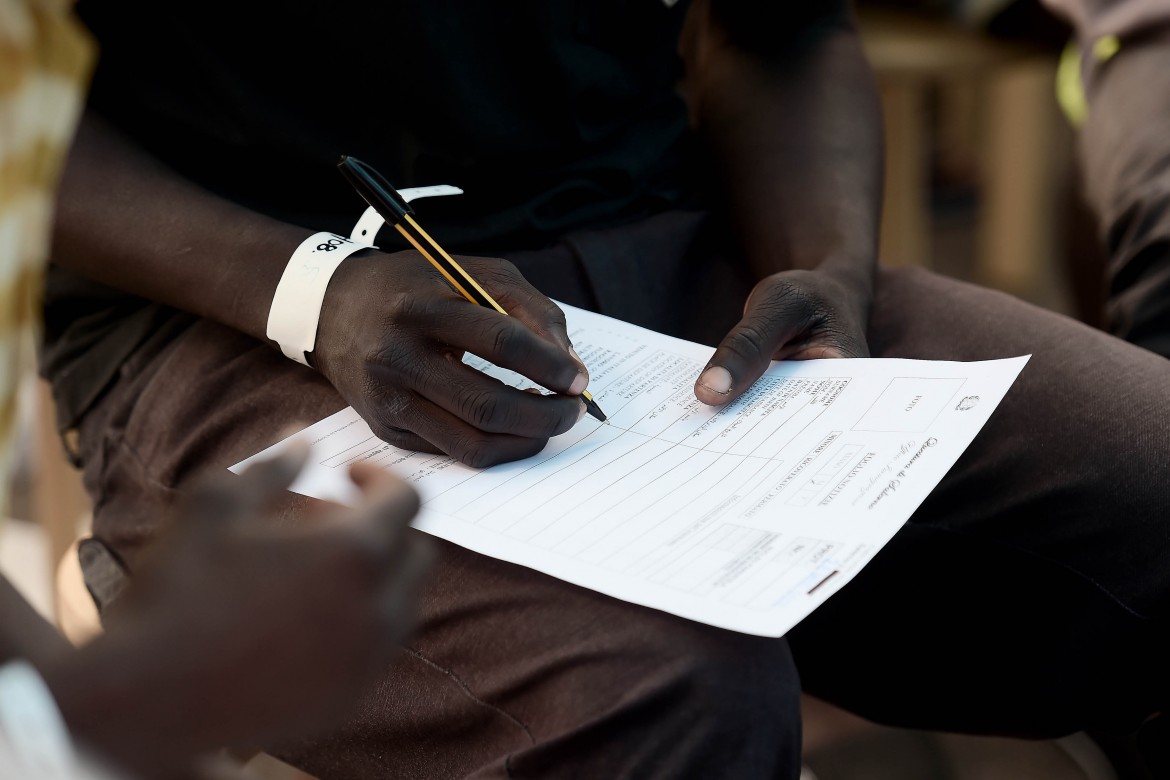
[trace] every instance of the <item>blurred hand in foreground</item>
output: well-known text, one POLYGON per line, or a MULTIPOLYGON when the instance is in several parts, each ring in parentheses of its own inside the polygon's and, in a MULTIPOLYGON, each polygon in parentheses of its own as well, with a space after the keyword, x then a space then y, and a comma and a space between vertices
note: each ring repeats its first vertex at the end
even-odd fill
POLYGON ((266 745, 305 736, 335 723, 388 666, 413 623, 416 595, 434 553, 422 535, 407 528, 419 507, 417 495, 407 484, 376 467, 358 463, 349 471, 365 500, 353 511, 322 504, 311 522, 280 528, 274 507, 302 467, 308 449, 303 448, 255 466, 239 477, 225 474, 194 490, 178 511, 177 521, 106 615, 106 634, 44 673, 73 734, 84 744, 145 777, 170 774, 198 754, 224 746, 266 745))

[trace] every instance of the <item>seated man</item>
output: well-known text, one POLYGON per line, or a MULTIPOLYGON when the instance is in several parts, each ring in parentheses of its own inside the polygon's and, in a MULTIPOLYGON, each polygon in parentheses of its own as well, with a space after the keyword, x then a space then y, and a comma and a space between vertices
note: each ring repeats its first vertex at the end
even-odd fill
MULTIPOLYGON (((885 271, 875 261, 881 151, 878 100, 846 2, 762 3, 751 0, 376 4, 223 5, 94 4, 82 10, 104 49, 90 110, 66 173, 47 304, 46 366, 96 501, 95 532, 135 569, 165 510, 201 473, 224 468, 276 440, 289 419, 316 419, 353 404, 386 441, 487 465, 532 454, 579 419, 588 370, 573 353, 562 315, 546 296, 719 347, 694 388, 702 402, 722 404, 748 389, 771 359, 874 356, 966 360, 1034 355, 982 434, 903 530, 857 579, 782 640, 740 635, 631 605, 444 543, 407 659, 370 692, 361 715, 329 738, 283 749, 281 755, 320 777, 795 777, 799 764, 799 692, 802 688, 886 724, 1043 737, 1090 728, 1130 731, 1170 700, 1170 579, 1162 456, 1170 449, 1170 419, 1162 412, 1170 365, 1155 355, 1009 297, 917 271, 885 271), (347 234, 362 205, 332 166, 341 152, 361 157, 402 187, 450 182, 467 194, 425 204, 426 225, 515 317, 505 318, 461 300, 417 254, 388 243, 343 261, 325 293, 310 368, 285 358, 265 334, 273 293, 294 249, 320 229, 347 234), (498 385, 458 362, 465 350, 517 370, 558 395, 535 396, 498 385)), ((311 501, 288 497, 290 516, 308 511, 311 501)))

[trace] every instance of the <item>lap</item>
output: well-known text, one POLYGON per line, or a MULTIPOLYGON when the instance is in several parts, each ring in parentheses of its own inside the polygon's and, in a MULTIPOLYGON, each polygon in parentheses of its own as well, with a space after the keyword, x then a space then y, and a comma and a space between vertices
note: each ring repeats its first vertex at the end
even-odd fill
MULTIPOLYGON (((418 628, 409 646, 343 729, 308 745, 276 746, 272 751, 318 776, 503 777, 614 776, 709 777, 794 776, 799 772, 799 684, 786 641, 741 635, 690 622, 582 589, 527 569, 440 542, 439 561, 422 595, 418 628)), ((95 512, 95 532, 133 567, 176 496, 203 473, 224 468, 282 437, 291 421, 312 422, 338 410, 344 403, 315 373, 212 323, 200 322, 145 367, 139 381, 114 390, 82 428, 89 480, 102 493, 95 512)), ((284 522, 297 523, 312 500, 290 494, 279 509, 284 522)))
MULTIPOLYGON (((1154 469, 1170 438, 1164 404, 1170 363, 1081 326, 1003 296, 921 272, 882 272, 869 332, 874 356, 970 360, 1033 353, 1032 360, 983 433, 885 553, 789 638, 809 689, 879 719, 932 727, 1038 734, 1084 727, 1085 706, 1062 713, 1054 706, 1014 707, 1022 699, 1059 704, 1091 688, 1085 700, 1121 718, 1148 704, 1131 694, 1137 679, 1083 674, 1141 646, 1165 648, 1167 554, 1164 481, 1154 469)), ((646 765, 701 765, 704 755, 741 755, 755 767, 793 761, 775 745, 797 743, 795 673, 787 643, 721 631, 614 600, 444 543, 439 567, 423 598, 420 629, 412 646, 344 732, 310 749, 289 750, 310 771, 376 775, 393 765, 439 776, 498 769, 549 776, 559 756, 572 755, 609 767, 636 760, 646 765), (734 714, 720 705, 729 700, 744 705, 734 714)), ((324 380, 269 348, 212 323, 199 322, 110 393, 82 425, 88 484, 97 495, 94 529, 132 564, 179 492, 205 471, 224 468, 279 439, 292 421, 314 422, 345 405, 324 380)), ((289 496, 284 513, 294 523, 308 500, 289 496)), ((734 320, 741 302, 728 298, 722 316, 734 320)), ((1149 674, 1141 658, 1124 672, 1149 674)))
POLYGON ((860 576, 789 635, 806 688, 878 720, 906 726, 1051 736, 1091 726, 1124 729, 1165 702, 1170 604, 1170 493, 1163 460, 1170 451, 1170 416, 1164 412, 1170 386, 1170 361, 1072 321, 1026 305, 1013 298, 918 271, 883 273, 871 321, 870 341, 874 356, 974 360, 1032 354, 1029 364, 974 443, 896 537, 860 576))

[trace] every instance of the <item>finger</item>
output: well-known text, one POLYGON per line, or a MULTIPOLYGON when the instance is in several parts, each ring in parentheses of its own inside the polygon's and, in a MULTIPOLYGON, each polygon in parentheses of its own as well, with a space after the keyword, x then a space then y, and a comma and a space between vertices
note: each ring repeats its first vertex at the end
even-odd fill
POLYGON ((310 449, 307 440, 294 440, 275 457, 255 462, 237 477, 226 475, 209 480, 192 492, 187 502, 188 514, 205 522, 238 522, 257 516, 262 508, 289 488, 306 463, 310 449))
POLYGON ((777 286, 754 293, 744 316, 723 340, 696 382, 695 393, 698 400, 710 405, 721 405, 737 398, 755 382, 767 368, 781 346, 809 329, 818 311, 810 299, 787 288, 777 286))
POLYGON ((393 421, 380 420, 375 413, 367 422, 377 437, 398 446, 396 440, 401 440, 403 429, 431 445, 430 452, 435 448, 472 467, 480 468, 529 457, 541 451, 547 443, 547 438, 532 438, 503 433, 489 433, 478 429, 417 393, 410 393, 410 399, 395 415, 393 421))
POLYGON ((350 477, 363 493, 363 506, 381 516, 392 517, 396 523, 405 525, 417 514, 419 507, 419 495, 407 482, 382 468, 366 462, 358 462, 351 466, 349 472, 350 477))
POLYGON ((349 466, 349 477, 359 488, 363 493, 363 497, 368 498, 378 490, 386 480, 396 480, 394 476, 385 470, 365 461, 358 461, 349 466))
MULTIPOLYGON (((480 273, 489 291, 509 314, 522 322, 535 333, 551 341, 569 354, 584 377, 583 389, 588 385, 588 368, 575 350, 567 332, 567 323, 564 312, 557 304, 530 284, 512 263, 505 261, 486 261, 482 259, 474 259, 477 269, 482 265, 480 273)), ((579 394, 554 387, 558 391, 579 394)))
POLYGON ((398 448, 414 452, 432 454, 446 454, 439 446, 428 441, 422 437, 406 429, 397 427, 384 426, 379 428, 378 438, 398 448))
POLYGON ((339 514, 337 521, 345 528, 355 570, 363 572, 375 589, 372 594, 377 602, 376 611, 386 623, 388 638, 398 640, 412 626, 414 606, 423 573, 430 568, 431 552, 419 533, 410 532, 409 526, 419 509, 419 495, 404 481, 370 464, 355 464, 350 471, 351 478, 363 488, 366 500, 358 510, 339 514))
POLYGON ((363 492, 363 503, 353 516, 358 533, 365 537, 375 555, 391 556, 403 531, 418 513, 420 502, 419 494, 403 480, 380 468, 367 463, 357 463, 350 468, 350 476, 363 492))
POLYGON ((474 264, 484 286, 504 309, 521 320, 536 332, 549 338, 564 349, 572 347, 567 333, 564 313, 559 306, 527 281, 514 264, 504 260, 491 260, 473 257, 470 262, 474 264))
POLYGON ((262 491, 270 493, 287 489, 301 472, 310 456, 310 444, 306 438, 294 438, 285 445, 278 454, 271 458, 258 461, 243 472, 241 478, 249 489, 262 491))
POLYGON ((564 343, 559 343, 536 331, 521 316, 507 315, 462 301, 449 301, 436 304, 435 326, 430 335, 437 341, 474 354, 502 367, 515 371, 538 384, 559 393, 578 395, 588 386, 588 374, 579 360, 571 355, 564 343))
POLYGON ((408 634, 415 624, 420 592, 437 559, 437 549, 430 539, 426 538, 419 531, 407 535, 402 544, 403 556, 387 578, 380 601, 383 614, 387 620, 388 634, 391 641, 398 642, 408 634))
POLYGON ((585 414, 585 404, 578 396, 533 394, 510 386, 465 364, 456 356, 440 355, 416 367, 408 382, 412 389, 479 430, 491 433, 506 433, 529 438, 549 438, 570 430, 585 414))

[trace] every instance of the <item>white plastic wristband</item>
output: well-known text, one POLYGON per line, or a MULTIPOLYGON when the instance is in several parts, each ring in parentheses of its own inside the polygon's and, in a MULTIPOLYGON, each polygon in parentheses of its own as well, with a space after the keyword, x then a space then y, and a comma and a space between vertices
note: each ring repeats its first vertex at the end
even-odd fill
MULTIPOLYGON (((356 242, 373 245, 379 231, 386 222, 373 207, 369 207, 358 220, 350 235, 350 239, 356 242)), ((448 185, 435 185, 431 186, 403 189, 397 192, 407 203, 420 198, 445 196, 462 194, 464 190, 448 185)))
POLYGON ((0 667, 0 735, 6 743, 12 758, 22 769, 21 777, 33 777, 45 780, 65 780, 76 777, 77 758, 67 728, 50 691, 34 667, 26 661, 14 661, 0 667))
POLYGON ((313 352, 320 312, 328 284, 340 263, 356 252, 370 248, 370 245, 358 243, 333 233, 321 232, 307 238, 293 253, 276 288, 267 323, 267 336, 279 345, 284 355, 305 365, 309 365, 306 353, 313 352))
MULTIPOLYGON (((278 344, 283 354, 300 363, 309 366, 307 354, 313 351, 324 296, 332 276, 343 261, 359 250, 373 247, 378 232, 385 223, 382 217, 370 206, 357 222, 348 239, 332 233, 318 233, 308 238, 294 251, 277 286, 269 314, 266 335, 278 344)), ((448 184, 398 190, 406 202, 420 198, 462 194, 462 190, 448 184)))

